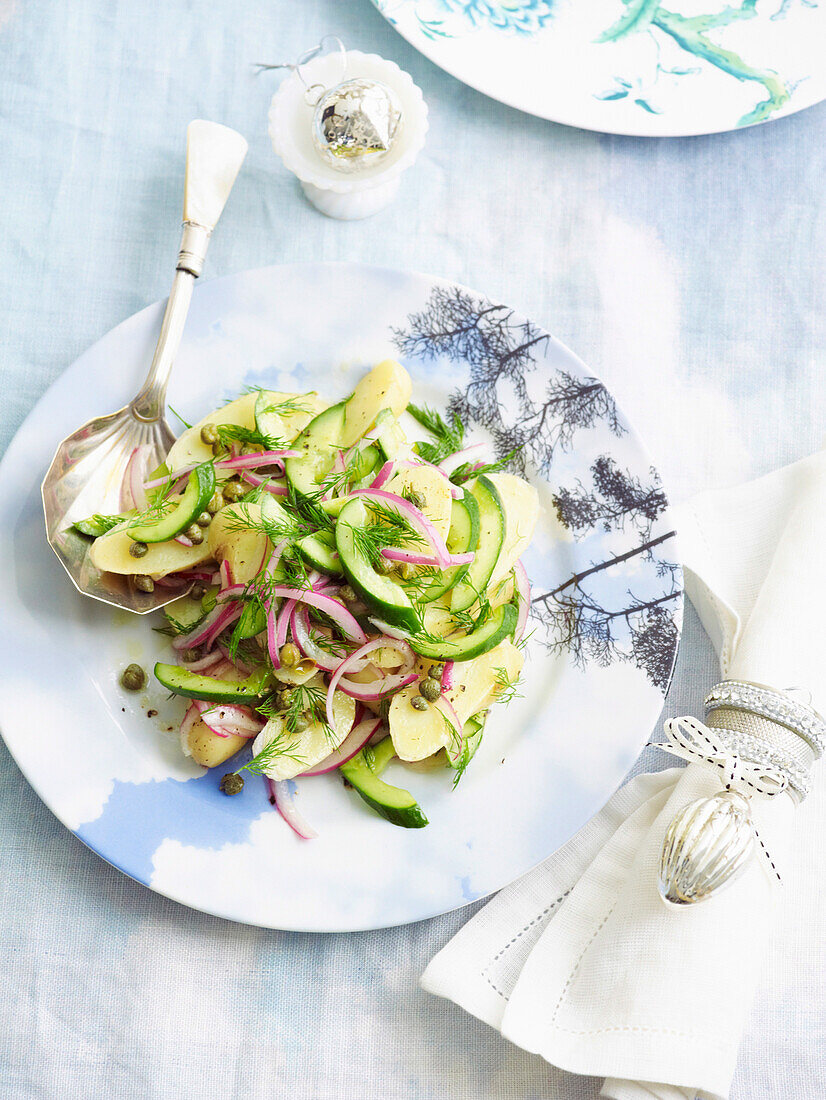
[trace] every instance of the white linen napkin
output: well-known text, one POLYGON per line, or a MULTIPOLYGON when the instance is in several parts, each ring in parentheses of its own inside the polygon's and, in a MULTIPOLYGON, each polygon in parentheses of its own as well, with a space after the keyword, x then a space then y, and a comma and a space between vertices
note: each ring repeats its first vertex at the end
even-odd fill
MULTIPOLYGON (((451 999, 519 1045, 572 1072, 606 1077, 601 1096, 615 1100, 722 1100, 728 1095, 740 1038, 751 1001, 779 887, 757 858, 737 883, 704 903, 678 910, 667 909, 658 897, 656 871, 665 828, 690 800, 720 791, 720 780, 711 767, 693 764, 634 778, 559 852, 502 892, 482 910, 434 958, 421 978, 424 989, 451 999)), ((826 540, 826 451, 743 486, 701 494, 679 512, 678 525, 688 593, 719 654, 722 677, 750 680, 781 689, 800 685, 810 690, 816 710, 826 711, 826 581, 818 570, 826 540)), ((753 801, 753 817, 762 839, 781 871, 794 817, 795 801, 786 794, 753 801)))

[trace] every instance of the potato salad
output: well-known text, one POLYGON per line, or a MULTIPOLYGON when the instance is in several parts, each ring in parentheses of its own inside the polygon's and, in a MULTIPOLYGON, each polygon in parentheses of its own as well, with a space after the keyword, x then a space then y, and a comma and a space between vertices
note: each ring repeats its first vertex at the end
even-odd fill
POLYGON ((316 835, 294 804, 295 780, 336 771, 369 809, 399 827, 420 828, 428 821, 413 795, 381 778, 390 761, 452 770, 457 783, 481 744, 493 704, 511 698, 521 672, 531 587, 520 559, 531 541, 539 511, 536 489, 491 458, 488 444, 467 445, 462 422, 411 401, 411 378, 400 364, 387 360, 369 370, 346 400, 330 405, 317 394, 250 390, 182 432, 159 469, 130 481, 133 508, 117 516, 94 515, 74 526, 93 541, 89 553, 96 568, 127 576, 143 592, 159 586, 182 593, 163 609, 174 659, 155 664, 154 677, 185 703, 180 730, 181 750, 207 769, 234 762, 217 782, 226 796, 240 793, 251 774, 265 777, 271 801, 300 837, 316 835))

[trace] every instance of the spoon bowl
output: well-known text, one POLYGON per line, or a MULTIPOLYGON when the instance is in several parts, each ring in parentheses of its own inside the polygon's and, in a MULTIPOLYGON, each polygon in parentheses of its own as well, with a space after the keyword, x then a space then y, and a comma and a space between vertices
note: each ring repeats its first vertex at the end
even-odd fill
POLYGON ((137 588, 132 577, 99 571, 90 558, 91 539, 79 533, 72 525, 95 514, 116 515, 134 508, 136 500, 129 485, 135 477, 144 482, 148 473, 162 463, 176 437, 165 420, 165 394, 190 305, 195 279, 200 275, 211 233, 222 211, 247 150, 247 142, 234 131, 214 123, 196 120, 188 128, 183 232, 174 279, 149 373, 140 391, 132 401, 117 412, 92 419, 60 443, 41 487, 47 540, 80 594, 142 615, 160 608, 188 591, 186 586, 167 587, 158 585, 148 593, 137 588))

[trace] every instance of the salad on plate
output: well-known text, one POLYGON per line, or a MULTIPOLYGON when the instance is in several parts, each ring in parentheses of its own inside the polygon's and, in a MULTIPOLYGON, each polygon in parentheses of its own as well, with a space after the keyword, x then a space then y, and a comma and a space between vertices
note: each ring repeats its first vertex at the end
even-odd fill
MULTIPOLYGON (((155 664, 156 680, 186 703, 180 729, 181 750, 207 769, 238 759, 219 784, 226 795, 238 794, 250 774, 265 777, 273 803, 300 837, 316 835, 294 805, 295 779, 338 771, 365 803, 389 822, 409 829, 428 823, 414 796, 380 777, 392 759, 416 767, 451 768, 457 783, 482 741, 492 705, 512 697, 521 673, 531 588, 520 558, 530 543, 539 513, 538 492, 526 480, 506 471, 507 459, 491 462, 487 443, 465 445, 463 424, 411 401, 412 381, 402 366, 389 359, 365 374, 349 398, 329 406, 317 393, 292 394, 254 388, 184 430, 158 469, 148 473, 139 448, 130 460, 121 515, 93 515, 74 526, 93 541, 89 552, 95 568, 127 576, 143 592, 159 586, 182 591, 163 611, 174 658, 155 664)), ((140 687, 140 669, 123 683, 140 687)))

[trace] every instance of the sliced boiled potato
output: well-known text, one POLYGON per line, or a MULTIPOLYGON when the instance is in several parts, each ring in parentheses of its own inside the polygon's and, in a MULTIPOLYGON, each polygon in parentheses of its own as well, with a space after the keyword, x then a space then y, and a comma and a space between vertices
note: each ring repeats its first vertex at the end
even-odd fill
POLYGON ((257 394, 253 392, 242 396, 209 414, 191 428, 185 430, 174 443, 167 456, 166 463, 170 470, 177 470, 189 465, 203 462, 213 458, 212 447, 201 440, 200 435, 201 430, 205 425, 235 424, 251 429, 255 427, 254 407, 257 394))
POLYGON ((286 441, 290 442, 298 436, 312 419, 329 406, 329 402, 325 401, 315 392, 296 394, 268 390, 263 392, 268 405, 277 406, 287 403, 296 407, 290 411, 283 411, 278 414, 283 427, 281 438, 286 441))
MULTIPOLYGON (((284 743, 284 754, 277 757, 266 770, 266 774, 276 781, 295 777, 320 762, 337 749, 346 738, 352 728, 355 717, 355 700, 338 690, 334 695, 333 704, 334 728, 332 733, 320 722, 312 721, 304 731, 291 733, 285 729, 284 720, 279 717, 272 718, 258 735, 253 744, 253 755, 258 754, 277 737, 284 743)), ((322 692, 327 691, 322 676, 317 675, 312 684, 322 692)))
POLYGON ((496 473, 487 475, 499 494, 503 507, 506 526, 503 545, 488 585, 488 590, 492 591, 511 571, 516 561, 530 544, 539 515, 539 500, 537 490, 522 478, 506 473, 496 473))
POLYGON ((308 660, 293 668, 282 667, 272 672, 273 677, 280 682, 292 686, 304 684, 315 676, 317 672, 317 667, 313 662, 308 660), (306 665, 303 669, 300 665, 306 665))
POLYGON ((347 404, 345 422, 340 442, 342 446, 349 447, 374 426, 376 418, 382 409, 389 409, 398 418, 408 405, 412 391, 412 383, 408 372, 395 360, 385 360, 376 366, 360 380, 347 404))
POLYGON ((89 552, 91 560, 97 569, 123 575, 150 575, 154 577, 162 577, 170 573, 191 568, 211 558, 211 550, 207 538, 200 544, 188 547, 173 540, 148 544, 147 552, 140 558, 133 557, 129 549, 136 544, 124 528, 117 528, 98 538, 93 542, 89 552))
MULTIPOLYGON (((212 447, 201 440, 201 429, 207 425, 231 424, 251 429, 255 428, 255 406, 259 391, 252 391, 210 413, 191 428, 185 430, 172 446, 166 460, 171 471, 206 461, 213 457, 212 447)), ((280 416, 286 441, 291 441, 327 404, 315 392, 297 395, 276 391, 263 391, 270 405, 279 405, 286 401, 294 402, 297 408, 280 416)))
POLYGON ((261 522, 261 504, 242 501, 222 508, 215 516, 208 529, 209 533, 208 542, 210 555, 217 561, 226 561, 235 583, 247 584, 259 572, 271 550, 271 545, 266 535, 261 531, 244 524, 261 522))
POLYGON ((199 764, 207 768, 211 768, 223 763, 238 752, 248 743, 248 738, 232 735, 224 737, 214 733, 199 717, 190 729, 182 747, 185 755, 190 756, 199 764))
MULTIPOLYGON (((492 650, 471 661, 455 663, 453 670, 453 687, 445 695, 463 724, 470 717, 494 703, 503 689, 504 681, 514 682, 521 671, 524 658, 522 652, 507 639, 492 650)), ((394 696, 389 715, 390 732, 398 757, 405 761, 422 760, 449 745, 456 735, 438 704, 433 704, 425 711, 420 711, 411 706, 411 701, 418 693, 418 684, 412 684, 394 696)), ((425 676, 432 662, 421 658, 417 663, 417 672, 425 676)))
MULTIPOLYGON (((420 466, 399 472, 384 486, 385 490, 400 496, 413 496, 422 502, 417 505, 420 510, 432 523, 444 540, 447 536, 451 520, 452 498, 447 479, 431 466, 420 466)), ((432 549, 421 539, 421 551, 432 554, 432 549)))

